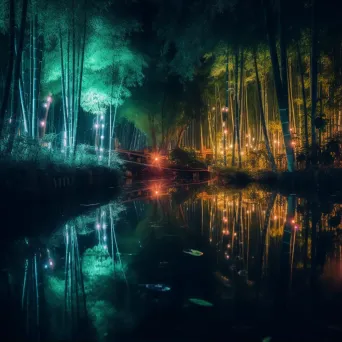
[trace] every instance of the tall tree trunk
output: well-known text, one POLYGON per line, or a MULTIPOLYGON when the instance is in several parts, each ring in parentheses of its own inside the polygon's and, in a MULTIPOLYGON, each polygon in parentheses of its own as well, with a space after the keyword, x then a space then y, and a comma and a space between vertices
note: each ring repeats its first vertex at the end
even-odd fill
POLYGON ((204 151, 203 131, 202 122, 202 117, 201 114, 199 120, 200 118, 200 151, 202 155, 204 151))
POLYGON ((242 119, 241 120, 242 114, 241 116, 242 110, 243 88, 243 83, 244 71, 243 73, 244 65, 244 60, 243 49, 241 49, 240 56, 240 77, 239 96, 239 108, 238 112, 239 116, 238 124, 239 128, 239 141, 238 145, 239 155, 239 167, 241 168, 241 153, 242 135, 242 128, 243 126, 241 125, 242 119))
MULTIPOLYGON (((235 90, 234 94, 235 100, 235 122, 234 126, 235 136, 235 142, 237 143, 238 151, 238 167, 241 168, 241 152, 240 137, 239 116, 239 112, 238 91, 238 80, 239 60, 239 51, 238 47, 236 47, 235 52, 235 76, 234 74, 235 80, 235 90)), ((235 161, 234 160, 234 164, 233 167, 235 165, 235 161)))
MULTIPOLYGON (((75 158, 76 149, 79 138, 78 127, 78 123, 80 115, 81 109, 81 103, 82 87, 83 81, 84 59, 85 54, 86 34, 87 17, 86 6, 86 0, 85 1, 85 5, 84 9, 85 13, 84 16, 83 41, 81 53, 81 59, 79 69, 80 67, 79 73, 79 77, 77 93, 77 108, 74 126, 74 145, 73 154, 75 158)), ((110 142, 110 138, 109 136, 109 140, 110 142)))
POLYGON ((259 110, 261 123, 264 137, 268 156, 270 163, 271 163, 272 171, 276 172, 276 165, 274 157, 272 152, 271 149, 268 135, 266 123, 265 116, 262 104, 261 86, 258 72, 257 61, 256 50, 254 50, 253 53, 254 64, 256 76, 257 90, 258 99, 259 105, 259 110))
POLYGON ((265 14, 269 45, 271 59, 276 92, 277 96, 283 135, 287 161, 287 168, 289 172, 293 172, 295 170, 294 153, 292 146, 291 136, 289 126, 289 114, 287 84, 286 47, 283 33, 281 34, 282 38, 280 42, 281 59, 282 65, 280 73, 280 69, 278 59, 275 34, 273 26, 271 21, 272 15, 269 4, 269 0, 265 0, 264 5, 265 14))
POLYGON ((76 118, 75 101, 76 93, 75 93, 76 71, 76 36, 75 15, 75 0, 72 0, 72 80, 71 101, 71 114, 73 122, 73 129, 71 133, 72 135, 72 148, 73 154, 74 156, 75 148, 75 131, 76 133, 75 124, 76 118))
POLYGON ((3 97, 0 112, 0 137, 1 137, 5 119, 5 116, 9 100, 12 81, 13 70, 15 51, 15 11, 14 0, 10 0, 9 26, 9 55, 5 85, 3 97))
MULTIPOLYGON (((24 97, 24 90, 23 77, 23 73, 22 70, 19 74, 19 91, 20 101, 23 118, 24 127, 24 131, 27 135, 28 131, 27 118, 27 114, 24 97)), ((17 57, 18 51, 17 42, 15 42, 15 49, 16 59, 17 57)), ((22 61, 24 53, 22 50, 22 61)), ((21 66, 23 63, 24 62, 21 62, 21 66)))
POLYGON ((304 79, 304 73, 301 56, 300 49, 298 41, 296 45, 297 51, 298 61, 300 77, 301 84, 301 88, 303 103, 304 124, 305 145, 305 152, 307 155, 309 148, 309 143, 308 122, 308 116, 306 98, 305 88, 304 79))
POLYGON ((228 165, 227 164, 227 148, 226 150, 227 144, 227 136, 228 124, 227 119, 229 104, 229 70, 228 66, 229 62, 228 49, 227 47, 226 54, 226 70, 225 81, 226 85, 225 90, 225 108, 223 114, 223 146, 224 166, 228 165))
POLYGON ((31 133, 33 138, 37 137, 38 129, 37 125, 38 121, 37 115, 38 95, 38 48, 37 43, 38 45, 37 38, 37 21, 36 10, 35 5, 33 9, 34 13, 32 27, 32 55, 33 69, 32 92, 32 114, 31 112, 32 120, 31 127, 32 131, 31 133))
POLYGON ((187 126, 185 124, 181 129, 178 135, 176 146, 178 148, 180 148, 180 144, 185 131, 187 126))
POLYGON ((121 78, 119 89, 116 98, 114 110, 114 115, 112 125, 112 139, 115 139, 115 126, 117 113, 118 109, 119 101, 121 94, 122 89, 124 81, 124 77, 121 78))
POLYGON ((68 124, 67 120, 68 116, 67 111, 67 102, 65 84, 65 76, 63 48, 62 36, 61 27, 59 30, 60 54, 61 72, 61 80, 62 98, 63 114, 64 126, 64 130, 66 137, 66 144, 68 147, 68 124))
POLYGON ((10 153, 12 150, 15 136, 17 128, 18 119, 17 115, 18 109, 18 102, 19 82, 21 66, 22 53, 24 40, 24 36, 26 23, 26 19, 28 3, 28 0, 24 0, 22 6, 21 22, 17 53, 15 61, 14 70, 14 82, 13 86, 14 90, 13 97, 14 104, 13 107, 12 120, 12 124, 10 127, 10 134, 8 144, 6 150, 7 153, 10 153))
POLYGON ((312 139, 313 159, 314 163, 316 162, 317 148, 317 143, 315 121, 316 116, 317 98, 317 61, 318 55, 317 38, 316 15, 316 0, 312 0, 312 16, 311 39, 311 96, 311 131, 312 139))

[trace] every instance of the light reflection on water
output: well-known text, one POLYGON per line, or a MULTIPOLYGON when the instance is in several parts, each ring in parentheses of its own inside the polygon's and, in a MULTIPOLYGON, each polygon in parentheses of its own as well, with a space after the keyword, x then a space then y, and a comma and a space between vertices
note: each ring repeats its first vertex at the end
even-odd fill
POLYGON ((274 340, 285 334, 287 340, 296 339, 298 333, 306 334, 305 341, 324 336, 335 337, 341 332, 339 309, 342 303, 341 221, 342 205, 327 201, 321 202, 316 198, 304 199, 291 195, 287 197, 264 191, 254 186, 241 190, 216 188, 214 184, 172 184, 160 181, 127 185, 121 199, 72 220, 59 229, 43 237, 14 242, 7 271, 9 292, 8 305, 17 316, 9 323, 17 325, 17 338, 35 340, 94 340, 103 341, 118 337, 124 340, 148 340, 155 336, 160 340, 179 337, 218 340, 223 331, 238 340, 258 340, 272 335, 274 340), (203 256, 193 256, 183 252, 188 248, 204 252, 203 256))

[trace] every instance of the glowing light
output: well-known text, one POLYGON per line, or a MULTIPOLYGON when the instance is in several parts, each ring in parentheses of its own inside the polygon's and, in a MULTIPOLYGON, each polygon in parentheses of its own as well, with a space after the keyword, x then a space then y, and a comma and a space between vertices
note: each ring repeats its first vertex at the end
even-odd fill
POLYGON ((291 145, 295 145, 297 143, 293 141, 292 140, 291 145))
POLYGON ((103 152, 103 148, 100 148, 100 152, 103 152))
POLYGON ((225 122, 224 123, 223 121, 222 126, 225 127, 225 122))
POLYGON ((246 147, 248 147, 248 144, 246 144, 246 147))
POLYGON ((227 248, 230 248, 232 246, 229 244, 228 243, 227 248))
POLYGON ((234 236, 237 236, 237 233, 235 231, 234 236))
POLYGON ((106 125, 102 124, 102 128, 104 128, 104 126, 106 125))
POLYGON ((43 128, 45 126, 45 122, 43 121, 41 121, 40 124, 43 128))
POLYGON ((294 228, 297 229, 300 227, 297 225, 295 225, 294 228))
POLYGON ((107 239, 106 235, 105 237, 104 235, 103 240, 106 241, 107 239))
POLYGON ((212 110, 215 110, 215 107, 212 107, 212 110))
POLYGON ((295 222, 295 220, 291 220, 291 223, 294 224, 295 222))
POLYGON ((100 125, 96 124, 93 126, 97 129, 99 126, 100 125))
POLYGON ((53 266, 53 262, 51 261, 49 262, 50 266, 53 266))
POLYGON ((103 249, 108 249, 107 245, 102 246, 105 248, 103 249))
POLYGON ((104 118, 104 116, 102 114, 100 118, 102 121, 104 118))
POLYGON ((229 259, 231 257, 228 255, 226 255, 226 259, 229 259))
POLYGON ((158 194, 160 192, 157 190, 156 189, 155 194, 158 194))
POLYGON ((97 229, 101 229, 99 228, 101 227, 99 223, 97 223, 96 226, 97 229))
POLYGON ((223 218, 223 222, 227 223, 228 222, 227 218, 223 218))
POLYGON ((155 157, 155 161, 158 161, 160 159, 157 157, 155 157))
POLYGON ((252 138, 253 141, 255 141, 255 138, 252 138))
POLYGON ((46 108, 47 108, 48 104, 47 106, 47 102, 46 104, 45 102, 43 106, 46 108))
POLYGON ((227 134, 227 130, 225 128, 224 133, 225 134, 227 134))
POLYGON ((231 144, 230 147, 231 148, 234 146, 231 144))
POLYGON ((104 138, 104 136, 102 134, 101 137, 102 141, 104 138))
POLYGON ((46 265, 45 263, 44 268, 47 269, 48 267, 47 263, 46 265))
POLYGON ((47 97, 47 102, 51 103, 52 101, 52 97, 50 96, 47 97))
POLYGON ((275 221, 277 218, 276 214, 274 217, 275 221))
POLYGON ((105 229, 107 228, 106 224, 103 224, 102 228, 105 229))

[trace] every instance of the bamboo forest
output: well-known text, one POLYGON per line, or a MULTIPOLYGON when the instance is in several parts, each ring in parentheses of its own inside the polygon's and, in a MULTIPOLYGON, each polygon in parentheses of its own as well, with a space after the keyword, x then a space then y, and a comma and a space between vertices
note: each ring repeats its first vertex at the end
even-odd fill
POLYGON ((342 303, 342 38, 341 3, 331 0, 0 0, 0 180, 2 236, 0 242, 1 341, 133 341, 137 342, 204 341, 342 341, 340 310, 342 303))

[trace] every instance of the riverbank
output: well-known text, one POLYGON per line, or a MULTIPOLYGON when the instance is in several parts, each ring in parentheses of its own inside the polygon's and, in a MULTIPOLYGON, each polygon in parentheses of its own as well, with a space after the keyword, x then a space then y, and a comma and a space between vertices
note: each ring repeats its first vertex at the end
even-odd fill
POLYGON ((301 170, 290 173, 291 172, 282 172, 260 171, 252 172, 245 170, 241 170, 234 168, 215 168, 213 171, 213 175, 217 176, 221 185, 230 185, 245 186, 251 183, 258 183, 269 187, 272 189, 288 193, 304 193, 337 194, 342 193, 342 169, 334 168, 321 168, 305 170, 301 170))
POLYGON ((2 201, 1 212, 3 227, 3 236, 9 236, 35 233, 26 231, 25 226, 35 227, 35 231, 41 231, 49 220, 56 222, 56 218, 66 220, 70 217, 81 214, 89 209, 93 208, 114 198, 118 193, 123 180, 121 171, 100 166, 75 167, 59 164, 51 164, 40 167, 37 163, 28 161, 20 162, 0 161, 0 189, 2 201), (21 231, 12 231, 13 224, 22 227, 21 231))

